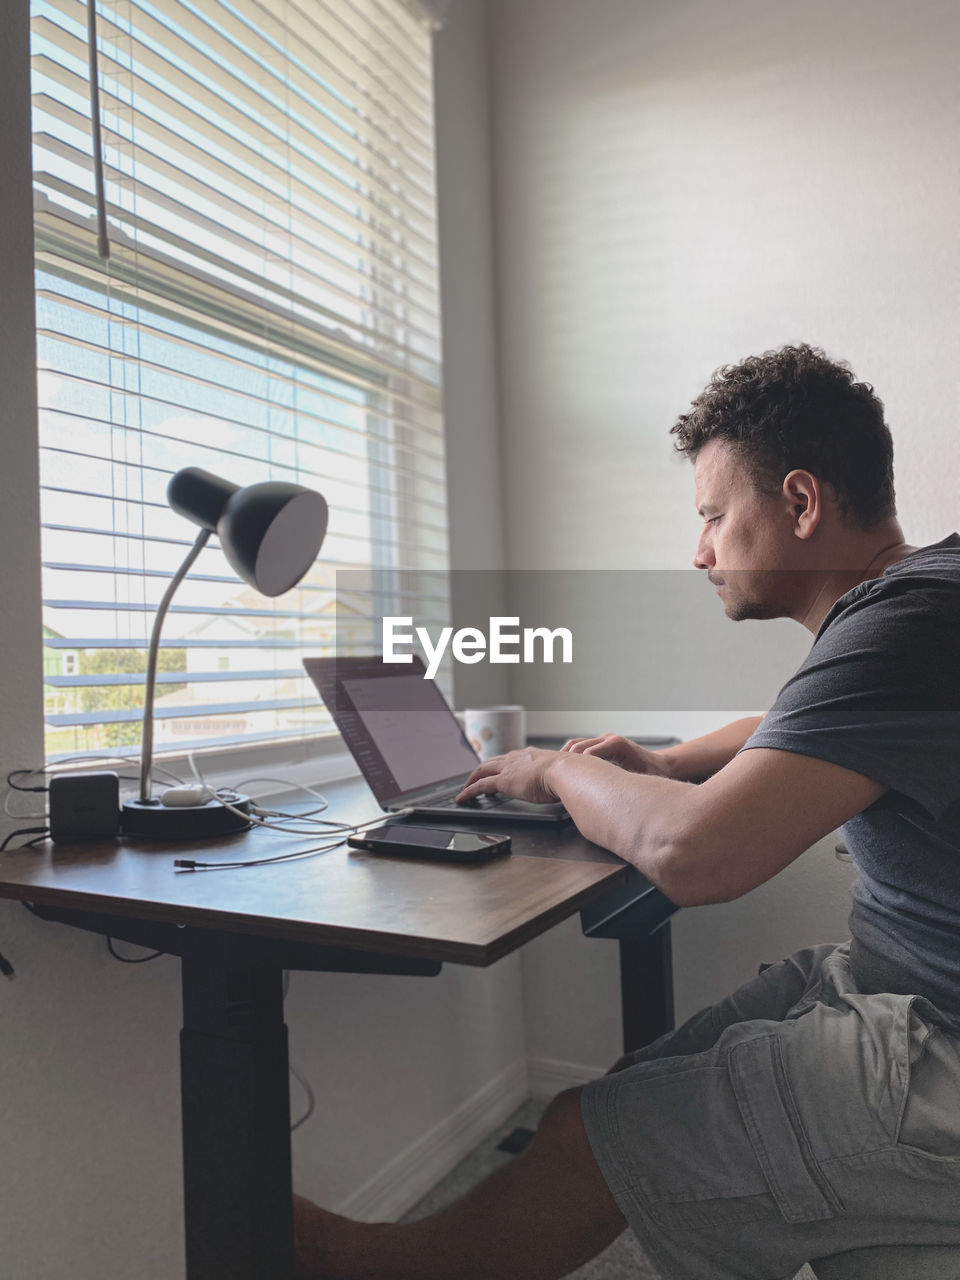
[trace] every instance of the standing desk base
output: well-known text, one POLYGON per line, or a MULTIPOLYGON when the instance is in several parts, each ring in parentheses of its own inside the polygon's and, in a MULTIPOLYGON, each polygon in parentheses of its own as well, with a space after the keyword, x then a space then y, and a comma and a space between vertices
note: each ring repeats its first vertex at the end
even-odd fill
POLYGON ((621 885, 598 902, 580 911, 582 932, 589 937, 617 939, 619 943, 623 1052, 627 1054, 649 1044, 674 1027, 674 1013, 670 917, 679 909, 634 868, 629 867, 621 885))
POLYGON ((293 1280, 293 1226, 287 1030, 283 1019, 283 973, 284 969, 434 976, 442 970, 440 962, 368 953, 36 906, 36 914, 47 919, 180 956, 183 999, 183 1027, 180 1038, 186 1264, 186 1280, 293 1280))
POLYGON ((187 1276, 219 1280, 293 1276, 293 1236, 287 1032, 283 1019, 282 970, 263 967, 221 966, 185 957, 182 961, 184 1025, 180 1035, 184 1194, 187 1276))

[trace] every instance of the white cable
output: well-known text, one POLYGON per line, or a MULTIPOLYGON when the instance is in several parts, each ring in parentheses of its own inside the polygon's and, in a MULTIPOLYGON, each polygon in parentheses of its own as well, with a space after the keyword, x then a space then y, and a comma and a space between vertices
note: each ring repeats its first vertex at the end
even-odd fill
MULTIPOLYGON (((215 799, 224 807, 236 815, 246 819, 254 825, 295 835, 316 836, 317 832, 312 826, 304 830, 302 825, 288 826, 268 821, 259 815, 255 808, 248 813, 225 799, 221 793, 225 788, 216 790, 207 783, 195 760, 193 752, 189 752, 187 757, 189 766, 197 781, 204 789, 211 799, 215 799)), ((337 832, 348 832, 353 829, 345 824, 310 820, 315 824, 333 826, 337 832)), ((301 822, 294 814, 290 820, 301 822)), ((238 794, 234 788, 230 788, 234 795, 238 794)))
MULTIPOLYGON (((339 848, 345 843, 348 834, 361 831, 370 826, 382 824, 388 815, 381 815, 375 818, 354 825, 345 833, 322 844, 284 854, 218 863, 205 863, 192 859, 174 859, 174 874, 194 873, 205 871, 231 870, 303 859, 339 848)), ((390 817, 406 817, 414 811, 408 808, 396 811, 390 817)), ((265 823, 261 825, 272 830, 286 830, 265 823)), ((236 810, 242 815, 243 810, 236 810)))
POLYGON ((236 789, 240 790, 254 782, 271 782, 288 789, 300 790, 318 799, 321 803, 321 807, 309 812, 320 812, 328 808, 329 803, 326 797, 311 787, 284 779, 264 776, 255 776, 243 780, 236 784, 236 789))
POLYGON ((47 817, 45 808, 38 812, 15 813, 9 809, 9 802, 14 796, 18 794, 18 790, 14 787, 8 786, 7 791, 4 798, 3 809, 5 815, 16 820, 38 819, 47 817))
MULTIPOLYGON (((312 829, 304 830, 300 828, 270 822, 252 813, 247 812, 223 799, 221 795, 207 783, 197 765, 192 752, 187 756, 189 765, 197 781, 210 796, 231 812, 257 826, 290 834, 309 836, 317 836, 317 831, 312 829)), ((331 839, 334 835, 345 836, 385 820, 387 815, 381 816, 359 824, 327 823, 336 829, 330 833, 331 839)), ((256 865, 265 861, 290 859, 310 853, 321 852, 337 847, 345 841, 341 838, 334 843, 318 847, 302 854, 278 855, 276 859, 254 860, 232 864, 213 864, 226 866, 239 865, 256 865)), ((393 816, 405 815, 410 810, 402 810, 393 816)))
MULTIPOLYGON (((13 773, 22 773, 29 777, 40 776, 44 777, 48 774, 57 772, 62 765, 86 762, 95 762, 106 763, 115 761, 121 764, 129 763, 126 757, 113 756, 102 753, 84 753, 62 757, 52 763, 46 763, 38 767, 31 769, 12 770, 13 773)), ((167 766, 154 762, 153 771, 163 771, 179 785, 182 780, 167 766)))
POLYGON ((329 800, 321 793, 306 785, 275 777, 257 776, 243 780, 236 784, 236 790, 241 790, 253 782, 272 782, 287 789, 300 790, 318 799, 322 803, 317 808, 296 813, 254 806, 254 811, 261 817, 278 817, 299 822, 308 821, 322 827, 330 827, 336 830, 350 830, 349 824, 327 819, 317 819, 313 815, 326 811, 329 807, 329 800))
MULTIPOLYGON (((54 763, 42 766, 32 772, 37 773, 55 772, 62 764, 76 763, 84 761, 108 763, 115 760, 119 763, 136 763, 135 759, 121 756, 113 756, 103 753, 85 753, 61 758, 54 763)), ((168 767, 156 761, 153 764, 152 772, 160 771, 166 774, 178 785, 183 781, 168 767)))
POLYGON ((330 835, 351 830, 350 825, 336 820, 311 817, 311 812, 301 813, 268 809, 264 809, 257 805, 252 805, 252 811, 261 818, 279 818, 285 821, 291 821, 309 824, 313 830, 313 834, 324 834, 323 829, 329 829, 326 833, 330 835))

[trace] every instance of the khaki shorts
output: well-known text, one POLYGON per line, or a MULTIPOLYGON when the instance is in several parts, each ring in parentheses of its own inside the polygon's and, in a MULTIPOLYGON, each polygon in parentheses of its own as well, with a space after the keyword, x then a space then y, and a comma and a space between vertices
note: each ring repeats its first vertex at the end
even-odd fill
POLYGON ((620 1209, 666 1280, 781 1280, 818 1257, 876 1244, 960 1244, 960 1030, 920 996, 859 993, 852 979, 847 944, 810 948, 767 968, 736 993, 634 1055, 634 1065, 586 1085, 581 1108, 594 1155, 620 1209))

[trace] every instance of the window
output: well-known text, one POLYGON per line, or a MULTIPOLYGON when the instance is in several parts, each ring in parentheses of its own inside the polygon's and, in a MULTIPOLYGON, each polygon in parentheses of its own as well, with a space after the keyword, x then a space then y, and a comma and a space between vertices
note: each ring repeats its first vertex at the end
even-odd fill
POLYGON ((295 480, 323 491, 332 515, 321 557, 300 587, 273 601, 259 596, 233 576, 214 540, 179 590, 164 628, 156 702, 158 751, 273 741, 330 731, 330 722, 299 666, 303 653, 379 650, 382 594, 334 596, 338 570, 366 570, 372 583, 390 582, 393 569, 423 571, 432 600, 395 611, 439 619, 446 611, 447 532, 441 401, 430 32, 406 0, 96 0, 96 22, 103 189, 109 257, 100 253, 85 0, 31 0, 47 758, 82 752, 137 750, 147 644, 156 603, 196 533, 165 506, 166 481, 181 466, 198 465, 240 484, 271 478, 295 480))

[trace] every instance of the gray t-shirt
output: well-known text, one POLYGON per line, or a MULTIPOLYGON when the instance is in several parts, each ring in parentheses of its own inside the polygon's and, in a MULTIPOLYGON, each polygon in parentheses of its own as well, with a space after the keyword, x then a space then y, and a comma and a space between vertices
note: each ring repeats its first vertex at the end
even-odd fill
POLYGON ((857 772, 890 788, 878 801, 842 826, 843 837, 860 877, 852 887, 851 957, 860 990, 923 994, 954 1020, 960 1017, 960 536, 954 533, 939 543, 921 549, 842 596, 826 616, 807 658, 781 691, 773 707, 743 748, 776 748, 823 759, 857 772))

